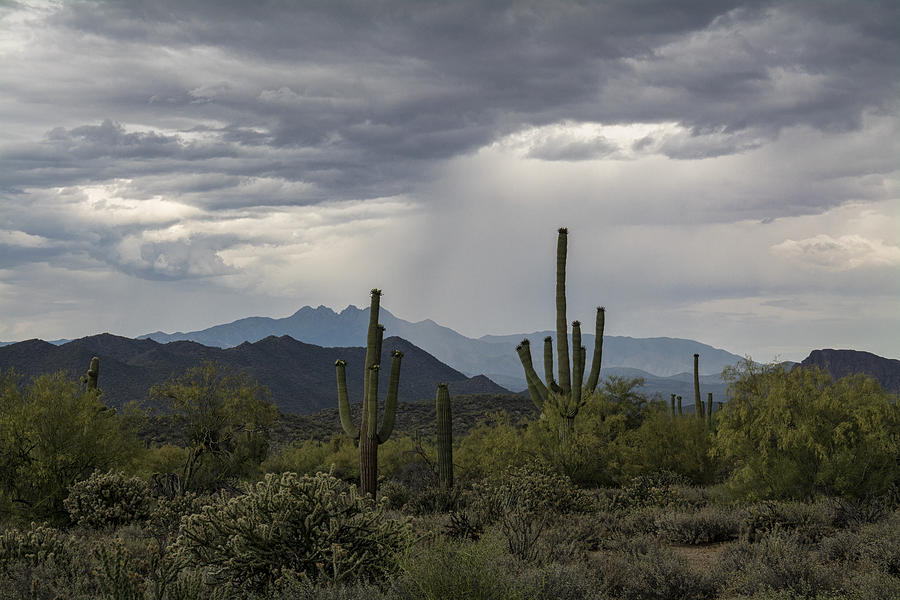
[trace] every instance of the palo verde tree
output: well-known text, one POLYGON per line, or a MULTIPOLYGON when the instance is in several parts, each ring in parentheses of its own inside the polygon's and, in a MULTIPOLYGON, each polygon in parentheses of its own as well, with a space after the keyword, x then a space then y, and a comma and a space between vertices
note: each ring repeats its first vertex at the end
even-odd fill
POLYGON ((728 484, 735 493, 752 499, 779 498, 803 499, 822 493, 854 497, 864 497, 881 494, 900 483, 900 405, 873 379, 863 375, 848 376, 836 381, 815 367, 797 367, 789 371, 780 365, 757 365, 748 359, 738 366, 726 369, 724 375, 729 381, 729 401, 717 414, 715 451, 733 470, 728 484))
POLYGON ((141 445, 136 436, 135 428, 126 411, 117 412, 109 409, 100 402, 97 388, 84 388, 77 379, 71 378, 62 372, 35 377, 28 385, 21 385, 18 376, 11 372, 0 372, 0 520, 4 520, 6 510, 25 520, 36 519, 64 520, 65 516, 63 502, 71 485, 87 477, 95 470, 105 471, 112 468, 126 468, 141 451, 141 445))
POLYGON ((378 322, 381 291, 374 288, 371 293, 370 319, 367 335, 367 347, 365 363, 364 390, 361 423, 358 428, 353 425, 350 409, 346 380, 346 362, 342 360, 335 361, 336 368, 340 421, 346 434, 359 441, 360 471, 360 491, 362 495, 370 494, 375 497, 377 486, 377 454, 378 446, 386 441, 392 433, 396 413, 401 361, 403 354, 397 350, 392 351, 392 361, 382 427, 378 430, 378 381, 384 326, 378 322))
POLYGON ((268 399, 268 390, 243 373, 233 371, 224 365, 208 361, 187 370, 183 375, 151 388, 150 395, 166 407, 170 417, 181 427, 187 443, 185 460, 181 474, 182 492, 194 489, 214 488, 226 477, 251 476, 268 454, 269 430, 277 415, 277 409, 268 399))
POLYGON ((581 344, 581 326, 579 320, 572 323, 573 360, 570 368, 568 329, 566 315, 566 288, 567 228, 559 228, 558 233, 556 272, 556 314, 557 356, 559 380, 553 378, 552 338, 548 336, 544 341, 544 364, 546 385, 534 370, 529 340, 525 339, 516 348, 524 369, 530 398, 543 414, 554 413, 561 418, 559 434, 560 441, 565 442, 570 439, 574 430, 574 420, 586 401, 595 391, 599 378, 602 354, 602 347, 605 310, 602 306, 597 308, 595 339, 591 368, 587 381, 584 381, 586 350, 581 344))

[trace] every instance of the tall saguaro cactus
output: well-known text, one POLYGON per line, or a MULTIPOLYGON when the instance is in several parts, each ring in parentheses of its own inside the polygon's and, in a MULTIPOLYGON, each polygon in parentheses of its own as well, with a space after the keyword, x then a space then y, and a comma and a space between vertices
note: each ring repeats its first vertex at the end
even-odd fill
POLYGON ((693 371, 694 391, 695 413, 698 418, 703 419, 704 417, 704 409, 700 394, 699 373, 699 354, 695 353, 693 356, 693 371))
POLYGON ((449 389, 447 383, 440 383, 437 388, 436 397, 437 443, 437 461, 440 486, 444 489, 450 489, 453 485, 452 431, 452 418, 449 389))
POLYGON ((529 340, 525 339, 517 347, 517 352, 522 363, 530 396, 537 408, 545 414, 552 410, 561 417, 560 440, 565 441, 571 437, 574 427, 574 420, 583 405, 594 392, 598 384, 602 357, 602 347, 605 312, 604 306, 598 307, 596 316, 595 341, 590 372, 586 382, 584 378, 586 363, 586 349, 581 344, 581 325, 579 321, 572 322, 572 361, 570 366, 568 331, 566 315, 566 292, 565 288, 568 230, 561 227, 558 232, 556 271, 556 319, 558 382, 553 377, 552 337, 544 339, 544 365, 546 384, 540 379, 533 366, 529 340))
POLYGON ((85 383, 86 389, 91 389, 95 390, 98 389, 99 367, 99 357, 94 356, 91 360, 89 368, 84 377, 82 378, 85 383))
POLYGON ((378 446, 389 438, 392 432, 396 414, 400 367, 403 354, 397 350, 393 351, 389 381, 382 425, 378 430, 378 383, 384 326, 378 323, 381 291, 373 288, 371 295, 370 319, 367 335, 367 346, 365 363, 364 394, 360 426, 356 428, 352 423, 346 380, 346 362, 342 360, 335 361, 336 370, 340 419, 342 427, 349 436, 359 440, 360 464, 360 491, 362 495, 369 494, 374 498, 377 487, 377 454, 378 446))

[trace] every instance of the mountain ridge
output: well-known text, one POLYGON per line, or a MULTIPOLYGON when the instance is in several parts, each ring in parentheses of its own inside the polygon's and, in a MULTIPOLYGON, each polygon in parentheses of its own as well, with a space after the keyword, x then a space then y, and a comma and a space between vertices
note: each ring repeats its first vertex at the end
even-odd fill
MULTIPOLYGON (((132 400, 147 403, 149 388, 181 374, 187 369, 209 360, 246 372, 271 391, 271 400, 284 412, 305 414, 335 405, 337 396, 333 363, 339 358, 347 361, 349 395, 352 402, 361 400, 365 347, 323 347, 298 341, 288 336, 271 336, 228 349, 206 346, 196 342, 183 340, 163 344, 149 339, 131 339, 105 333, 74 340, 59 346, 39 340, 29 340, 0 347, 0 370, 14 369, 26 377, 62 370, 77 378, 86 370, 92 356, 100 356, 100 386, 104 401, 111 406, 119 407, 132 400)), ((384 339, 385 352, 395 348, 404 353, 398 398, 405 403, 433 399, 437 382, 448 382, 452 394, 509 394, 508 390, 483 377, 470 378, 438 360, 417 346, 397 336, 384 339)))
MULTIPOLYGON (((522 334, 486 335, 479 338, 470 338, 430 319, 414 322, 402 320, 382 306, 380 317, 387 330, 419 346, 443 362, 469 376, 482 373, 498 384, 516 391, 525 390, 524 375, 514 348, 524 337, 539 345, 547 334, 555 337, 555 332, 545 330, 522 334)), ((197 331, 171 333, 155 332, 138 336, 138 339, 153 339, 159 342, 194 340, 209 346, 232 347, 246 341, 256 341, 268 335, 288 335, 303 342, 326 346, 350 345, 357 342, 359 330, 365 330, 368 320, 368 309, 349 305, 338 313, 322 304, 315 308, 306 305, 285 318, 249 317, 197 331)), ((641 338, 606 335, 604 339, 604 364, 608 366, 637 368, 656 377, 667 377, 692 370, 692 354, 701 354, 700 368, 703 375, 720 374, 723 368, 739 361, 743 357, 694 340, 667 337, 641 338)), ((587 348, 593 345, 593 333, 584 333, 583 342, 587 348)))

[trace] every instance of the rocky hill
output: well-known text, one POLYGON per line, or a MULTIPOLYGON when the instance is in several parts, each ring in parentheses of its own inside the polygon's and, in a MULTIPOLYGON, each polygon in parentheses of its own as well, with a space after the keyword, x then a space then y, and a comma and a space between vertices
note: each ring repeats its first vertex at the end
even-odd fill
MULTIPOLYGON (((100 383, 104 401, 111 406, 120 406, 131 400, 147 401, 149 388, 206 360, 214 361, 249 374, 270 390, 272 401, 285 413, 306 414, 337 405, 334 361, 340 358, 347 362, 348 385, 351 402, 361 401, 365 349, 357 347, 327 348, 298 341, 288 336, 272 337, 226 349, 211 347, 188 341, 180 341, 163 344, 147 339, 137 340, 106 334, 102 334, 71 341, 58 346, 39 340, 30 340, 0 347, 0 370, 14 369, 27 378, 43 373, 63 370, 78 378, 86 370, 93 355, 101 358, 100 383)), ((470 378, 441 362, 420 348, 399 337, 390 337, 383 340, 384 357, 389 356, 390 350, 397 349, 404 353, 398 396, 403 403, 433 399, 437 382, 448 382, 452 394, 503 394, 509 392, 486 377, 470 378)), ((388 374, 384 374, 381 390, 386 390, 388 374)))
POLYGON ((884 390, 891 393, 900 393, 900 360, 885 358, 865 351, 848 350, 823 349, 812 351, 808 357, 801 362, 801 366, 816 366, 830 374, 835 380, 853 374, 860 373, 868 375, 878 380, 884 390))

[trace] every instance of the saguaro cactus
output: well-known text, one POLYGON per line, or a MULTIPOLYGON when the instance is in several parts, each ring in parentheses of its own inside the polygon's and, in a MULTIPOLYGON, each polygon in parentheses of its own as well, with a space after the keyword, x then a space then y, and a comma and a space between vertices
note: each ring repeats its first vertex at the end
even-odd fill
POLYGON ((89 368, 85 375, 82 379, 85 383, 86 389, 91 389, 95 390, 98 389, 99 367, 99 358, 95 356, 91 360, 89 368))
POLYGON ((674 419, 676 416, 676 394, 671 394, 670 401, 670 416, 674 419))
POLYGON ((679 417, 683 416, 682 400, 682 396, 678 395, 680 396, 677 396, 677 412, 679 417))
POLYGON ((604 306, 598 307, 596 317, 595 341, 591 368, 587 381, 584 381, 586 350, 581 344, 581 326, 579 320, 572 323, 573 358, 570 371, 569 341, 566 314, 566 296, 565 289, 567 246, 567 228, 559 228, 558 234, 556 273, 556 313, 557 357, 559 381, 554 381, 552 369, 552 337, 544 339, 544 364, 546 384, 541 381, 534 368, 528 339, 523 340, 516 348, 524 369, 530 397, 539 410, 545 414, 552 410, 561 416, 560 441, 569 440, 574 428, 574 420, 580 409, 594 392, 598 383, 602 356, 602 347, 605 312, 604 306))
POLYGON ((355 439, 359 439, 360 463, 360 491, 362 495, 369 494, 374 498, 377 487, 377 447, 389 438, 393 428, 396 414, 400 367, 403 354, 398 350, 393 350, 391 369, 382 425, 379 430, 377 411, 378 383, 384 326, 378 323, 381 290, 373 289, 371 293, 370 319, 367 336, 367 346, 365 363, 364 394, 360 427, 355 427, 352 422, 346 380, 346 362, 342 360, 335 361, 336 370, 340 419, 342 427, 347 434, 355 439))
POLYGON ((436 399, 437 443, 437 461, 440 486, 444 489, 450 489, 453 485, 452 438, 452 418, 449 389, 446 383, 440 383, 437 388, 436 399))
POLYGON ((706 412, 708 426, 709 424, 710 428, 712 424, 713 410, 714 407, 713 402, 713 393, 709 391, 707 399, 707 414, 706 412))
POLYGON ((693 365, 694 387, 694 396, 696 416, 702 420, 704 417, 704 407, 700 396, 699 373, 699 354, 695 353, 693 356, 693 365))

